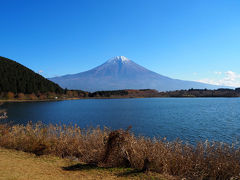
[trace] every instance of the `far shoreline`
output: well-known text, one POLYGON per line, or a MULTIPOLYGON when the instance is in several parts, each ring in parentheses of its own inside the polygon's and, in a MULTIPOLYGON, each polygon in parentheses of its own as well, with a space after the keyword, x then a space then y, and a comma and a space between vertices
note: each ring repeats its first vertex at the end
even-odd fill
POLYGON ((69 100, 73 100, 84 99, 82 98, 68 98, 64 99, 50 99, 36 100, 22 100, 16 99, 6 100, 0 99, 0 103, 15 102, 41 102, 56 101, 60 101, 69 100))
POLYGON ((172 98, 170 99, 174 98, 179 99, 185 98, 190 99, 209 98, 214 98, 212 99, 219 98, 240 98, 240 97, 223 97, 225 96, 219 97, 191 97, 185 96, 187 97, 97 97, 75 98, 58 99, 52 99, 36 100, 17 100, 19 99, 13 100, 1 100, 0 98, 0 103, 16 103, 33 102, 50 102, 63 101, 74 100, 78 100, 95 99, 135 99, 152 98, 172 98))

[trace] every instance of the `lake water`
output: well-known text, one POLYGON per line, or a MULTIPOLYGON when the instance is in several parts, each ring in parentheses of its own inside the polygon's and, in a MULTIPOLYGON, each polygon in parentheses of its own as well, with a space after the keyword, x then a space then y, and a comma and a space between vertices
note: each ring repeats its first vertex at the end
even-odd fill
POLYGON ((16 103, 6 103, 2 106, 8 110, 8 120, 16 123, 25 124, 29 121, 36 122, 40 121, 46 124, 57 124, 61 123, 68 124, 77 124, 83 128, 100 126, 101 127, 106 126, 112 129, 126 128, 130 125, 133 127, 132 130, 135 134, 151 137, 167 137, 168 140, 173 140, 177 138, 193 143, 199 140, 216 140, 226 142, 231 142, 239 139, 240 135, 240 98, 145 98, 143 99, 94 99, 74 100, 50 102, 38 102, 16 103))

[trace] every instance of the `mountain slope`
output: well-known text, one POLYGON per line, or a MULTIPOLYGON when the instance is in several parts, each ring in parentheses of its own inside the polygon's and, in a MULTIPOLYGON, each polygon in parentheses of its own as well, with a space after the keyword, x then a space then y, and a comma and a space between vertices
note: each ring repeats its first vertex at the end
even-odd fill
POLYGON ((88 71, 76 74, 62 76, 49 79, 57 83, 64 88, 75 89, 79 89, 89 91, 107 90, 128 89, 155 89, 161 91, 166 91, 182 89, 198 88, 199 89, 206 88, 210 89, 219 88, 218 86, 196 82, 190 81, 184 81, 170 78, 159 74, 149 70, 139 65, 123 56, 118 56, 109 60, 103 64, 99 66, 88 71))
POLYGON ((26 94, 42 92, 41 93, 49 92, 62 93, 63 91, 61 87, 40 75, 36 73, 24 66, 14 61, 0 56, 0 92, 10 92, 8 91, 15 93, 26 93, 26 94))

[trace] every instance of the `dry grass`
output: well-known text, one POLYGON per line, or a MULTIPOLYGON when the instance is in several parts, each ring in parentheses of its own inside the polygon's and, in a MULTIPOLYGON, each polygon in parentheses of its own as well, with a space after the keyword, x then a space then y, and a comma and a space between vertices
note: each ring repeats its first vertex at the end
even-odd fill
POLYGON ((8 150, 0 147, 0 180, 34 180, 38 179, 51 180, 72 180, 79 179, 84 180, 103 179, 107 179, 111 180, 116 179, 124 180, 129 179, 162 179, 160 180, 173 179, 170 177, 165 177, 155 173, 143 174, 145 173, 134 173, 133 169, 125 168, 110 168, 112 169, 93 167, 89 166, 65 159, 60 158, 52 156, 46 156, 36 157, 35 155, 19 151, 13 150, 8 150))
POLYGON ((240 167, 240 150, 233 145, 216 142, 200 142, 197 146, 193 146, 185 144, 180 141, 169 142, 163 139, 149 139, 142 137, 136 137, 128 131, 120 130, 111 132, 107 129, 102 130, 98 128, 94 129, 83 130, 76 126, 52 126, 54 125, 45 126, 38 124, 34 125, 28 124, 27 126, 17 125, 12 126, 4 125, 0 125, 0 146, 6 148, 19 150, 33 153, 37 155, 52 155, 64 158, 72 158, 84 163, 100 167, 129 167, 140 170, 156 172, 163 174, 168 174, 179 178, 198 179, 239 179, 240 167))

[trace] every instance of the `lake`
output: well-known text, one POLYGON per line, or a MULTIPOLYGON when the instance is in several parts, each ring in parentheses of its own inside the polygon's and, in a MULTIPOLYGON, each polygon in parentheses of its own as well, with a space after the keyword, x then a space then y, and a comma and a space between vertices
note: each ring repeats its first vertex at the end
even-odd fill
POLYGON ((133 126, 132 131, 137 135, 143 135, 149 137, 165 137, 169 140, 173 140, 177 138, 192 143, 196 141, 208 139, 226 142, 231 142, 239 139, 240 135, 240 98, 141 98, 137 99, 93 99, 71 100, 64 101, 42 102, 10 103, 5 103, 2 107, 7 109, 9 117, 7 121, 11 121, 15 123, 25 124, 29 121, 36 122, 40 121, 46 124, 78 124, 81 128, 101 126, 102 127, 106 126, 112 129, 117 129, 121 128, 126 129, 129 125, 133 126))

